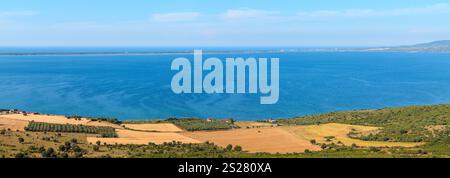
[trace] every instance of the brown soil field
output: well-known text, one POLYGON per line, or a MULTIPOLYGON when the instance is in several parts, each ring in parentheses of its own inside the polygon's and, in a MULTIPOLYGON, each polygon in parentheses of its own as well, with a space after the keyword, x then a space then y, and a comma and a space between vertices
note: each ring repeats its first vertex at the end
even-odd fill
POLYGON ((28 121, 19 120, 15 119, 6 118, 2 117, 4 115, 0 115, 0 129, 10 129, 16 131, 14 130, 24 131, 24 129, 27 125, 28 127, 28 121))
POLYGON ((105 138, 89 137, 87 138, 88 142, 95 144, 98 140, 102 143, 113 144, 146 144, 150 143, 161 144, 165 142, 179 141, 185 143, 201 143, 200 141, 184 136, 178 133, 172 133, 150 132, 136 131, 121 129, 116 129, 119 138, 105 138))
POLYGON ((290 133, 283 129, 279 127, 266 127, 268 128, 237 129, 225 131, 215 131, 189 132, 183 132, 182 134, 189 137, 196 139, 203 142, 207 141, 212 142, 220 146, 224 147, 229 144, 241 146, 245 151, 254 152, 282 153, 303 152, 307 149, 312 150, 320 150, 320 147, 317 146, 310 143, 309 140, 300 139, 295 135, 290 133))
POLYGON ((320 143, 330 143, 332 142, 336 143, 339 141, 348 146, 355 144, 358 146, 367 147, 413 147, 421 145, 422 143, 393 142, 373 141, 365 141, 357 139, 350 138, 346 135, 353 130, 357 131, 355 132, 366 133, 375 132, 381 128, 376 127, 360 126, 356 125, 338 124, 332 123, 330 124, 315 125, 301 126, 286 126, 280 127, 296 136, 301 139, 307 140, 311 140, 313 139, 320 143), (336 138, 328 141, 323 137, 329 137, 327 136, 332 136, 336 138))
POLYGON ((146 131, 167 132, 179 132, 184 131, 173 124, 169 123, 159 123, 157 124, 123 124, 125 127, 133 130, 146 131))
POLYGON ((39 115, 29 114, 27 116, 20 114, 9 114, 7 115, 1 115, 0 117, 12 119, 25 121, 29 122, 31 121, 42 122, 58 124, 75 124, 75 125, 79 124, 93 126, 108 126, 116 128, 123 128, 118 125, 106 122, 92 121, 83 117, 81 120, 69 119, 68 119, 64 116, 43 115, 39 115))

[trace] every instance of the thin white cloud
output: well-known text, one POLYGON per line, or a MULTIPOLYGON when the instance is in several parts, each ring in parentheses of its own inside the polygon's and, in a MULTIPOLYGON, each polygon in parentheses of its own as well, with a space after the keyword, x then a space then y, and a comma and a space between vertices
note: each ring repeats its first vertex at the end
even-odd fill
POLYGON ((385 10, 363 9, 358 9, 336 10, 321 10, 306 12, 301 12, 297 13, 297 17, 298 16, 305 19, 318 18, 340 18, 344 17, 345 18, 366 17, 387 16, 397 16, 414 15, 427 14, 446 13, 450 13, 450 4, 444 3, 440 3, 436 4, 422 7, 406 8, 402 8, 385 10))
POLYGON ((174 13, 162 13, 152 14, 151 18, 153 21, 160 22, 180 22, 189 21, 193 21, 199 18, 201 14, 197 12, 178 12, 174 13))
POLYGON ((244 8, 246 9, 230 9, 225 12, 225 13, 219 15, 224 19, 227 20, 242 20, 247 19, 266 18, 272 18, 280 14, 278 11, 271 11, 254 9, 250 9, 244 8))
POLYGON ((40 13, 36 11, 0 11, 0 18, 15 17, 32 16, 38 15, 40 13))

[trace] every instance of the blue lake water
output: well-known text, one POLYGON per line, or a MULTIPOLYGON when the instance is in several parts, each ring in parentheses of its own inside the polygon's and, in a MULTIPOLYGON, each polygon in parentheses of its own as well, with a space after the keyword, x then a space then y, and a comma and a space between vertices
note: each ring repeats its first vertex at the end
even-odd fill
POLYGON ((337 111, 427 104, 450 103, 450 54, 416 53, 400 53, 325 52, 321 53, 269 53, 247 54, 224 54, 204 55, 205 58, 213 56, 223 59, 227 57, 280 57, 280 93, 279 102, 274 105, 260 105, 260 96, 255 94, 186 94, 178 95, 173 93, 170 85, 172 77, 176 72, 170 70, 172 60, 177 57, 193 58, 191 54, 169 55, 117 55, 41 56, 37 55, 25 56, 0 56, 0 108, 14 108, 51 114, 114 117, 121 119, 139 119, 181 117, 197 117, 234 118, 240 120, 251 120, 271 118, 282 118, 337 111))

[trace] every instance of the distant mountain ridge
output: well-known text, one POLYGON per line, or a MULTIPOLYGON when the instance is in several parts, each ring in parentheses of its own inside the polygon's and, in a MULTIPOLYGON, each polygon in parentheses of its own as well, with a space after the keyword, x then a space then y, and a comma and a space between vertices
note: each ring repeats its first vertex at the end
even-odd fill
POLYGON ((438 40, 440 41, 435 41, 426 43, 422 43, 413 45, 408 45, 395 47, 375 48, 370 49, 372 50, 384 51, 401 52, 441 52, 450 53, 450 40, 438 40))
POLYGON ((422 43, 413 45, 411 46, 418 47, 444 47, 449 48, 450 46, 450 40, 441 40, 439 41, 435 41, 427 43, 422 43))

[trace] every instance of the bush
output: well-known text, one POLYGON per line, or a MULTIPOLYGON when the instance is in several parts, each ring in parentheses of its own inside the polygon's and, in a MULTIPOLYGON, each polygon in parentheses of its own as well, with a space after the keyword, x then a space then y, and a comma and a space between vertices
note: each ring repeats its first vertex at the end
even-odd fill
POLYGON ((75 154, 75 158, 82 158, 83 157, 83 153, 79 152, 76 152, 75 154))
POLYGON ((93 151, 97 151, 95 152, 99 151, 100 147, 96 145, 93 146, 93 151))
POLYGON ((69 156, 66 152, 62 152, 64 153, 61 153, 60 157, 63 158, 69 158, 69 156))
POLYGON ((48 148, 47 150, 41 153, 42 157, 45 158, 56 158, 56 154, 53 148, 48 148))
POLYGON ((228 151, 231 151, 233 148, 234 147, 230 144, 228 144, 225 149, 228 151))
POLYGON ((242 151, 242 147, 238 145, 237 144, 234 148, 234 151, 238 151, 238 152, 242 151))
POLYGON ((369 151, 374 152, 378 152, 382 150, 376 147, 369 147, 369 151))
POLYGON ((77 139, 73 138, 72 140, 71 138, 71 143, 75 143, 75 144, 79 141, 77 139))
POLYGON ((19 152, 21 153, 17 153, 15 156, 15 158, 27 158, 27 155, 25 153, 19 152))

